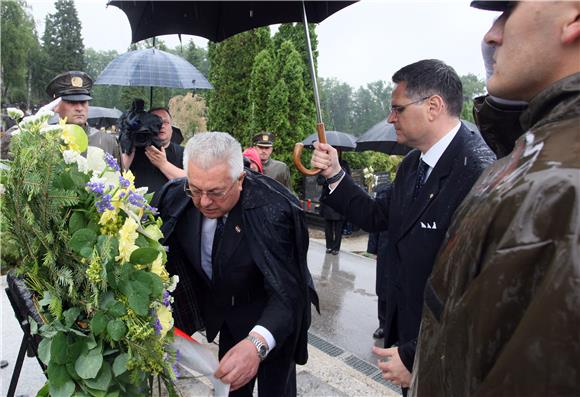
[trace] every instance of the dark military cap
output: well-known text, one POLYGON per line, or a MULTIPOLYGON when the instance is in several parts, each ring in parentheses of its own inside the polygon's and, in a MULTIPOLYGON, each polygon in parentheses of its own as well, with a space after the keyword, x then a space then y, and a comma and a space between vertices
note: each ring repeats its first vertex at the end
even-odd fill
POLYGON ((256 146, 262 146, 269 147, 273 146, 274 136, 274 134, 270 132, 261 132, 253 137, 253 144, 256 146))
POLYGON ((512 1, 480 0, 475 0, 470 3, 471 7, 485 10, 494 11, 499 11, 503 12, 514 6, 518 1, 512 1))
POLYGON ((46 91, 51 98, 54 99, 60 97, 64 100, 69 101, 87 101, 93 99, 90 95, 90 89, 92 88, 93 82, 92 78, 86 73, 78 71, 69 71, 56 76, 47 86, 46 91))

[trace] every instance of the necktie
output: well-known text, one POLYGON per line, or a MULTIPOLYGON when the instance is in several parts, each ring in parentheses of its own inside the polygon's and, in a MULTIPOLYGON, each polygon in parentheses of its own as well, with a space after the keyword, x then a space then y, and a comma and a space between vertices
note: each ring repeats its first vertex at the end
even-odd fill
POLYGON ((419 163, 419 167, 418 167, 415 186, 413 194, 413 200, 416 199, 421 188, 424 184, 426 179, 427 172, 430 166, 421 159, 419 163))
POLYGON ((217 218, 216 228, 214 234, 213 242, 212 247, 212 263, 213 263, 217 253, 217 248, 222 236, 224 228, 224 222, 223 217, 218 217, 220 218, 217 218))

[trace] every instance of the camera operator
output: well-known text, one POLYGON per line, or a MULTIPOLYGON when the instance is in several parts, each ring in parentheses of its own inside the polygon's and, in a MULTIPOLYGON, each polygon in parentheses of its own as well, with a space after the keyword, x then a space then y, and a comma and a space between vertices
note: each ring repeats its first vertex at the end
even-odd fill
MULTIPOLYGON (((143 128, 148 128, 153 135, 158 131, 158 135, 153 138, 153 142, 149 142, 146 146, 142 146, 134 142, 135 138, 131 137, 134 143, 128 152, 123 146, 122 160, 124 169, 130 169, 135 177, 135 187, 147 186, 150 192, 156 192, 152 202, 155 205, 157 193, 166 182, 172 179, 186 176, 185 171, 181 168, 183 165, 183 147, 176 144, 171 141, 173 131, 172 128, 172 120, 168 109, 164 108, 156 108, 149 111, 149 115, 154 115, 162 121, 159 129, 159 124, 153 126, 151 122, 145 121, 141 123, 143 128)), ((132 112, 138 112, 135 108, 135 103, 132 112)))

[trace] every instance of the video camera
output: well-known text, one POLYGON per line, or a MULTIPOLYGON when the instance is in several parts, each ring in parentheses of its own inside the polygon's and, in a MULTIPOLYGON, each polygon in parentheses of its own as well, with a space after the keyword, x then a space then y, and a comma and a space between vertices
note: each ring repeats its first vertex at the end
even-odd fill
POLYGON ((144 111, 144 101, 141 99, 135 99, 132 104, 131 109, 123 114, 119 119, 119 140, 122 152, 128 154, 132 153, 134 148, 143 148, 152 145, 160 150, 162 143, 158 136, 163 123, 162 118, 144 111))

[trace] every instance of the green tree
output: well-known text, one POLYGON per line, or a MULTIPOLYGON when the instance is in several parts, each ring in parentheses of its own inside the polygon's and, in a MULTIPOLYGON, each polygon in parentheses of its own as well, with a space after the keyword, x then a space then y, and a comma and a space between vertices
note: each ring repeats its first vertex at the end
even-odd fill
POLYGON ((485 94, 486 90, 484 81, 475 75, 470 73, 466 75, 460 76, 462 83, 463 87, 464 103, 463 108, 461 114, 461 119, 469 121, 474 122, 473 113, 473 99, 478 96, 485 94))
POLYGON ((2 1, 0 5, 1 31, 1 89, 0 93, 3 103, 20 102, 30 102, 29 93, 29 86, 35 78, 29 65, 37 60, 31 58, 38 55, 39 45, 33 20, 26 10, 28 6, 24 0, 2 1))
POLYGON ((84 71, 84 46, 81 31, 81 26, 73 0, 56 0, 55 5, 56 12, 47 16, 45 22, 45 29, 43 37, 43 49, 46 57, 46 61, 44 65, 44 74, 46 83, 55 76, 60 73, 72 70, 84 71))
MULTIPOLYGON (((109 63, 119 55, 116 50, 102 51, 98 51, 91 48, 87 48, 84 53, 85 63, 86 66, 84 71, 89 74, 95 81, 109 63)), ((91 106, 116 107, 120 107, 121 86, 114 86, 94 85, 91 92, 93 99, 91 102, 91 106)))
POLYGON ((390 99, 392 92, 392 85, 384 81, 376 81, 368 84, 366 87, 360 87, 356 92, 354 96, 353 117, 353 132, 357 135, 361 134, 367 130, 379 121, 387 118, 390 105, 390 99))
POLYGON ((269 100, 269 96, 275 84, 277 73, 275 61, 271 48, 266 48, 258 53, 255 59, 251 74, 250 90, 248 94, 249 126, 250 132, 244 141, 248 142, 251 138, 252 132, 268 131, 270 125, 268 116, 269 100))
POLYGON ((318 80, 321 99, 321 105, 323 113, 323 120, 327 130, 334 130, 351 133, 353 130, 353 105, 353 90, 351 86, 334 78, 326 79, 322 78, 318 80))
POLYGON ((209 100, 208 107, 208 129, 229 132, 245 146, 250 143, 247 137, 251 135, 251 120, 249 108, 247 102, 251 81, 251 75, 256 55, 262 50, 268 47, 271 42, 269 27, 264 27, 241 33, 216 44, 210 43, 208 50, 210 65, 209 79, 215 88, 208 93, 209 100))

